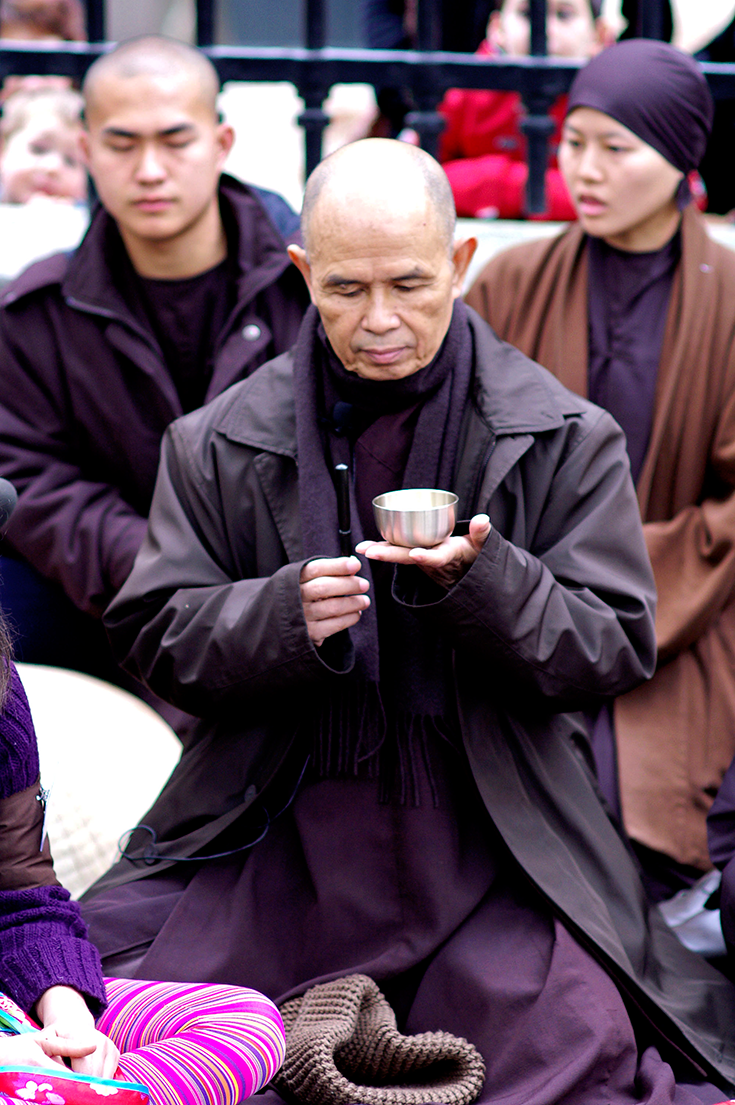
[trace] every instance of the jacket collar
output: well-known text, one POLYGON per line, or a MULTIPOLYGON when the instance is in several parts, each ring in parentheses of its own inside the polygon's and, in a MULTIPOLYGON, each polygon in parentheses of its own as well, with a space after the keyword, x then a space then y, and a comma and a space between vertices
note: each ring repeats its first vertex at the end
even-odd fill
MULTIPOLYGON (((71 254, 60 254, 27 270, 9 288, 0 301, 3 306, 42 288, 58 284, 66 301, 76 308, 122 322, 137 333, 147 336, 147 329, 142 325, 127 300, 123 273, 130 264, 115 221, 100 204, 93 212, 88 230, 78 248, 71 254)), ((290 265, 283 241, 255 193, 240 181, 223 173, 219 186, 220 208, 227 233, 230 256, 237 258, 237 303, 235 311, 241 311, 259 292, 273 283, 290 265)))
POLYGON ((490 327, 469 307, 468 312, 475 350, 476 381, 475 400, 478 411, 496 437, 524 433, 534 434, 559 429, 567 417, 580 414, 587 406, 586 401, 568 392, 552 375, 513 346, 501 340, 490 327))
MULTIPOLYGON (((588 405, 585 400, 570 393, 549 373, 512 346, 500 340, 491 328, 472 310, 468 309, 474 348, 475 380, 474 404, 477 413, 495 437, 546 432, 560 428, 568 417, 581 413, 588 405)), ((214 425, 214 429, 236 443, 296 458, 296 439, 292 371, 292 357, 289 352, 265 364, 237 387, 237 394, 214 425)))

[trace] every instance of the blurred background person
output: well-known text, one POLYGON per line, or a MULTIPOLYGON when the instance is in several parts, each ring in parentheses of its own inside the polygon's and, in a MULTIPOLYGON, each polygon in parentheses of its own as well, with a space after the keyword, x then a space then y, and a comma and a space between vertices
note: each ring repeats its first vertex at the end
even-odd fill
MULTIPOLYGON (((521 218, 525 215, 526 141, 521 129, 525 110, 519 93, 491 90, 450 89, 438 108, 446 122, 446 128, 440 137, 439 157, 449 178, 459 216, 521 218)), ((547 43, 549 56, 569 58, 591 58, 612 41, 612 36, 601 14, 600 0, 547 0, 547 43)), ((503 0, 489 18, 485 37, 476 54, 483 57, 526 56, 530 51, 530 0, 503 0)), ((552 154, 546 176, 547 206, 544 219, 571 220, 577 216, 557 164, 556 152, 566 108, 566 95, 557 99, 551 113, 556 125, 552 154)))
POLYGON ((32 40, 86 41, 84 10, 79 0, 0 0, 0 37, 5 39, 32 40))
MULTIPOLYGON (((30 42, 86 41, 85 18, 81 0, 0 0, 0 39, 14 40, 30 42)), ((22 88, 29 91, 41 88, 63 89, 73 87, 71 78, 55 75, 9 75, 3 83, 0 99, 4 99, 22 88)))
POLYGON ((74 90, 41 88, 33 91, 19 90, 5 102, 0 123, 0 202, 23 204, 40 198, 81 204, 87 199, 88 179, 80 148, 82 97, 74 90))

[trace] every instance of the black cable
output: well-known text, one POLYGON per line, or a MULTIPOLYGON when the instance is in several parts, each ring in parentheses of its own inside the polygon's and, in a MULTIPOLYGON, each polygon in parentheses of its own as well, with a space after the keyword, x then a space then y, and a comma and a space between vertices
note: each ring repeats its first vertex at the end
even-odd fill
POLYGON ((118 841, 118 851, 121 857, 133 863, 142 862, 149 866, 161 860, 169 860, 177 862, 202 862, 231 856, 249 849, 264 839, 270 827, 293 803, 311 758, 309 754, 306 759, 291 796, 279 812, 272 819, 265 808, 262 808, 266 818, 265 828, 254 840, 227 851, 199 856, 174 856, 158 852, 156 848, 157 840, 157 833, 152 827, 141 823, 123 833, 118 841), (135 856, 129 855, 126 850, 134 833, 140 830, 150 834, 150 842, 142 854, 135 856))

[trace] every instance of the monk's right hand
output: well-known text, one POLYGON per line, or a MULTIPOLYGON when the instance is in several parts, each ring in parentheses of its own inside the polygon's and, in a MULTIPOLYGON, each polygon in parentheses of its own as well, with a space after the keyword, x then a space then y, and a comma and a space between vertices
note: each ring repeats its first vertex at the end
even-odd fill
POLYGON ((309 636, 317 647, 328 637, 356 624, 362 613, 371 603, 366 593, 370 587, 368 581, 358 575, 361 565, 356 555, 348 557, 314 559, 303 567, 300 577, 300 594, 309 636))

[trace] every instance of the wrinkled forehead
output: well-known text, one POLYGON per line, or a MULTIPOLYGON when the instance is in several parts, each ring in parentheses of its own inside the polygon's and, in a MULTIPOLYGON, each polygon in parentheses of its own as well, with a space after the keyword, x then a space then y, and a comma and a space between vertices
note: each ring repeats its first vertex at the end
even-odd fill
POLYGON ((390 264, 403 257, 408 258, 434 257, 438 252, 446 252, 446 229, 425 189, 421 188, 409 196, 367 195, 360 189, 343 193, 324 194, 319 197, 309 221, 308 250, 312 263, 330 264, 349 259, 369 258, 390 264))

